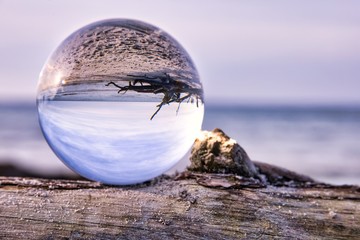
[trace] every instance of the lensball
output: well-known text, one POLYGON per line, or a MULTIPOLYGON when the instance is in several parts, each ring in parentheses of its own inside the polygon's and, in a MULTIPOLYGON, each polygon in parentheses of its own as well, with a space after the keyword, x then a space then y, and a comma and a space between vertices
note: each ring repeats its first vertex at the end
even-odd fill
POLYGON ((196 69, 189 55, 177 41, 159 28, 143 22, 125 19, 111 19, 93 23, 77 30, 64 40, 50 56, 41 72, 38 87, 37 102, 40 126, 49 145, 57 156, 71 169, 86 178, 108 184, 121 185, 140 183, 160 175, 175 165, 189 150, 201 128, 204 111, 203 88, 196 69))

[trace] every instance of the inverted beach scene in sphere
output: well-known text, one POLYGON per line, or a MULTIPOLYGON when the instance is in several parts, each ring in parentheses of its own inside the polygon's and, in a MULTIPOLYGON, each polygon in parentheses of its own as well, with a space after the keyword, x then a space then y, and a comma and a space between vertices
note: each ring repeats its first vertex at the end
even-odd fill
POLYGON ((123 19, 112 19, 93 23, 78 30, 63 41, 46 62, 40 75, 37 98, 40 125, 48 143, 56 155, 70 168, 86 178, 110 184, 131 184, 143 182, 162 174, 177 163, 191 147, 201 127, 204 111, 203 89, 196 69, 190 57, 177 41, 163 31, 151 25, 139 21, 123 19))

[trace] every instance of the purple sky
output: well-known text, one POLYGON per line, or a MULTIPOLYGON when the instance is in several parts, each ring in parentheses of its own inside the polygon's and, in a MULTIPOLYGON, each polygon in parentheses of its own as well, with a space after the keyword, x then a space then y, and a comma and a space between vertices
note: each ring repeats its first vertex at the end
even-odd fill
POLYGON ((54 1, 34 0, 22 1, 0 0, 0 101, 22 99, 34 100, 39 73, 48 56, 64 38, 80 27, 95 21, 108 18, 130 18, 145 21, 161 28, 177 39, 185 48, 193 58, 203 82, 207 101, 219 101, 225 103, 277 103, 360 104, 360 1, 323 0, 281 1, 192 1, 109 1, 54 1))

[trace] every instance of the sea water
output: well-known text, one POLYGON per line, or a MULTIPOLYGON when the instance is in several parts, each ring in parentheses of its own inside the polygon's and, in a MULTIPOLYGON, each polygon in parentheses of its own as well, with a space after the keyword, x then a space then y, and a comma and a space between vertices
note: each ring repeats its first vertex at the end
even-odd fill
POLYGON ((131 184, 146 181, 163 173, 177 163, 182 156, 189 150, 201 128, 204 111, 203 105, 189 102, 185 103, 164 105, 151 121, 150 118, 157 109, 156 102, 68 101, 38 101, 38 108, 40 124, 46 140, 56 155, 70 168, 86 178, 111 184, 131 184))

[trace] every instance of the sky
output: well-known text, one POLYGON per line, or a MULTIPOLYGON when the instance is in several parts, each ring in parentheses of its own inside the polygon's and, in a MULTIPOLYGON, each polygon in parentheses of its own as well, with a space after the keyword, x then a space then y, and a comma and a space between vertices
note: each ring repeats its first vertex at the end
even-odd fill
POLYGON ((15 0, 0 0, 0 101, 35 101, 37 81, 42 67, 49 55, 68 35, 80 28, 95 21, 112 18, 127 18, 145 21, 162 29, 179 41, 191 56, 197 68, 204 86, 206 101, 227 104, 347 104, 360 105, 360 1, 329 0, 273 1, 220 1, 199 0, 195 1, 185 0, 181 1, 157 0, 149 1, 135 0, 131 1, 117 0, 91 1, 79 0, 75 1, 15 0))

